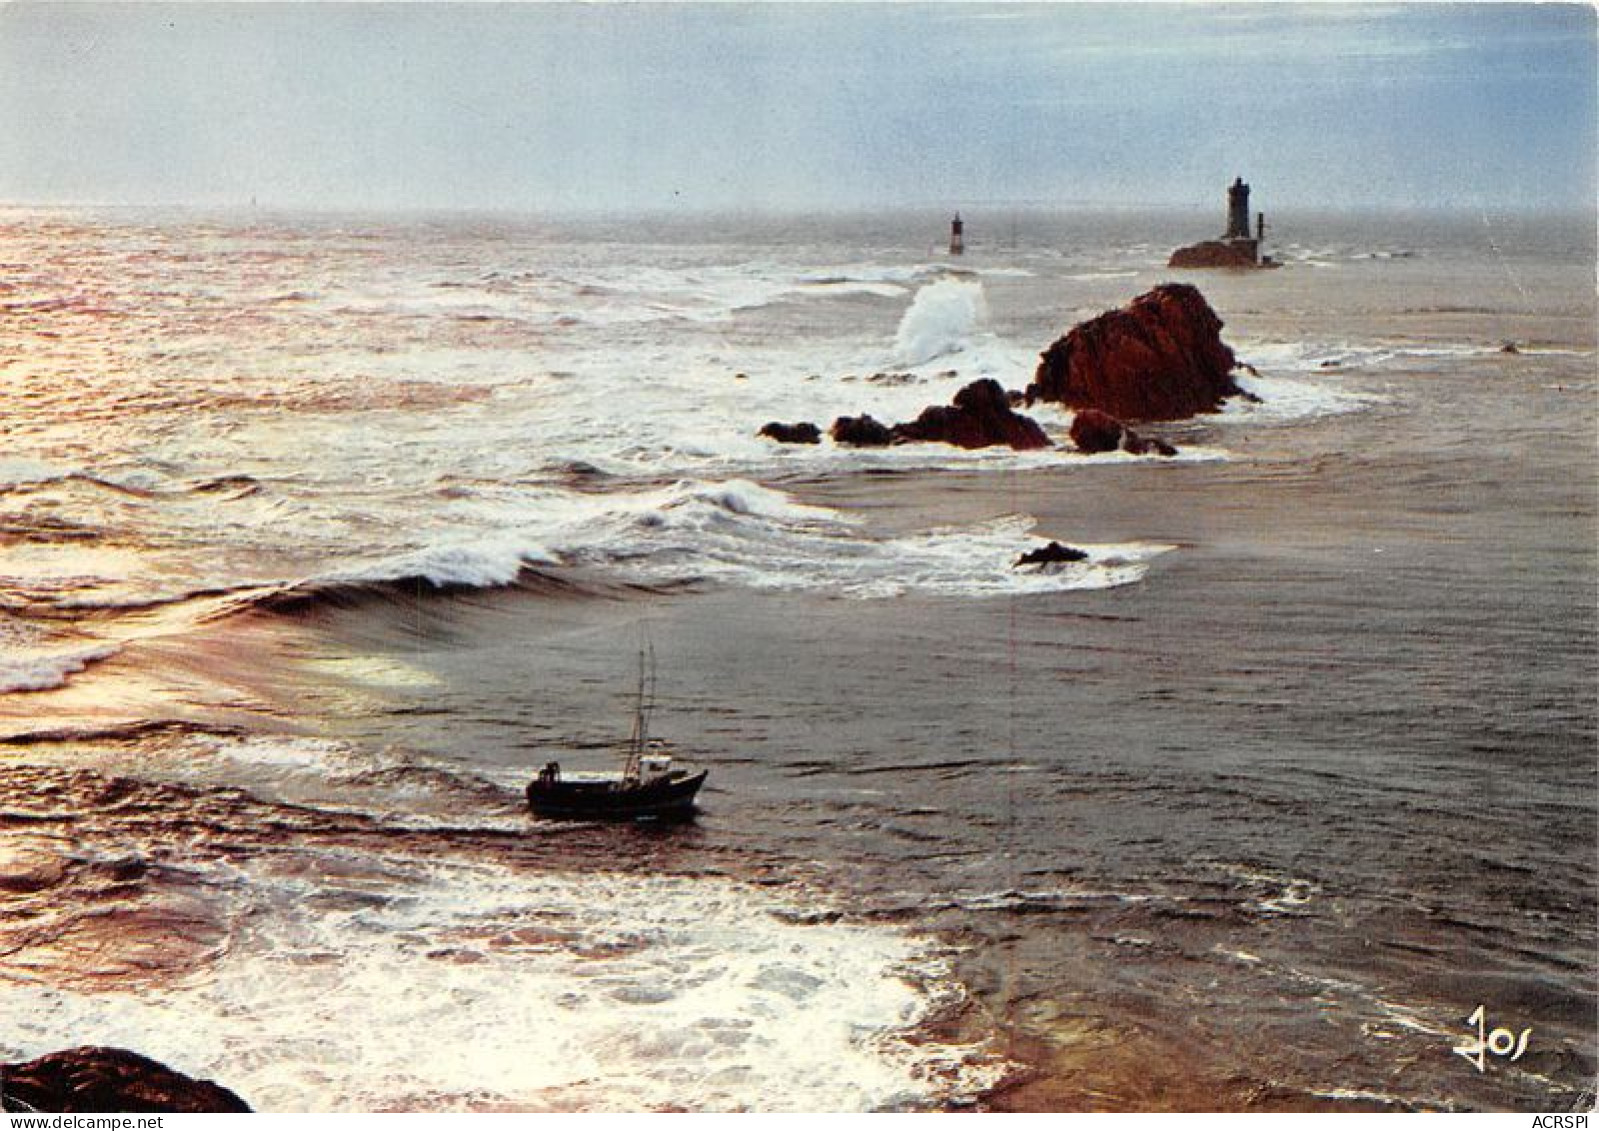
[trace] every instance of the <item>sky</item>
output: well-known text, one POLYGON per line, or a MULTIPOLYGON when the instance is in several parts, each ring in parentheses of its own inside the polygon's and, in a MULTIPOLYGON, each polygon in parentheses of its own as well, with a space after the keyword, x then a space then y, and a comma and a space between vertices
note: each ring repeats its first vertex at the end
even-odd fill
POLYGON ((1266 207, 1593 209, 1599 92, 1595 8, 1580 4, 885 4, 79 4, 14 2, 0 6, 0 202, 268 205, 324 209, 688 210, 1118 204, 1214 207, 1224 185, 1241 173, 1266 207))

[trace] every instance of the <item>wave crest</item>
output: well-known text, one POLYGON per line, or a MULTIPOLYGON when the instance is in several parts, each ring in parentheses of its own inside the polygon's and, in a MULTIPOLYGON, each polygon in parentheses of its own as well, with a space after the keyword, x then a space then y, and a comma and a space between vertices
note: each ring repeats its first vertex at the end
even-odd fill
POLYGON ((896 354, 901 364, 918 365, 957 351, 967 345, 972 334, 987 317, 985 296, 981 282, 946 276, 919 289, 901 320, 896 336, 896 354))

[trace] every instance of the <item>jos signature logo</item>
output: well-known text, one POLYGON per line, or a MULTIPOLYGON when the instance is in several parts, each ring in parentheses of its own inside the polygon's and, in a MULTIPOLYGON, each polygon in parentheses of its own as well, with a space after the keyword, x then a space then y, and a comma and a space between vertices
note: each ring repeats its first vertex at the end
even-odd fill
POLYGON ((1486 1057, 1490 1055, 1507 1058, 1511 1062, 1518 1060, 1526 1052, 1532 1028, 1528 1027, 1521 1031, 1519 1037, 1510 1028, 1495 1028, 1489 1032, 1485 1006, 1479 1005, 1466 1020, 1468 1025, 1475 1026, 1475 1035, 1469 1035, 1465 1043, 1454 1048, 1453 1052, 1472 1062, 1480 1073, 1486 1072, 1486 1057))

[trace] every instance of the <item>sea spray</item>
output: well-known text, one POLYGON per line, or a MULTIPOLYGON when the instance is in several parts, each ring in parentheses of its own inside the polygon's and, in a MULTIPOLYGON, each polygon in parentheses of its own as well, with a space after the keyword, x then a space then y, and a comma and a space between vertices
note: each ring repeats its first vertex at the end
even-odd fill
POLYGON ((901 364, 918 365, 956 351, 968 343, 971 334, 986 317, 986 303, 981 282, 945 277, 922 287, 916 294, 901 321, 896 336, 896 356, 901 364))
POLYGON ((0 1000, 17 1023, 12 1039, 28 1052, 62 1046, 88 1031, 227 1082, 262 1110, 520 1109, 862 1110, 933 1106, 970 1097, 997 1082, 1007 1065, 982 1044, 944 1044, 917 1028, 965 996, 930 940, 890 928, 836 921, 806 922, 804 910, 756 888, 722 879, 516 871, 499 865, 440 860, 414 861, 347 850, 190 867, 188 874, 208 890, 232 893, 229 943, 205 978, 158 992, 87 993, 21 981, 0 983, 0 1000))

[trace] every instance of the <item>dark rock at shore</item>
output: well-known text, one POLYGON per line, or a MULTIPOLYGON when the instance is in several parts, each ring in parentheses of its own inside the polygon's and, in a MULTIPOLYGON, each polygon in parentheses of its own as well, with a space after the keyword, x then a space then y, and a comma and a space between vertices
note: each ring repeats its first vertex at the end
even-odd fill
POLYGON ((1034 381, 1027 389, 1027 403, 1039 400, 1059 402, 1075 409, 1094 408, 1122 420, 1171 420, 1216 411, 1227 397, 1241 393, 1231 375, 1237 360, 1219 336, 1223 324, 1198 290, 1187 284, 1161 284, 1125 306, 1078 325, 1044 351, 1034 381))
POLYGON ((1081 409, 1075 414, 1069 429, 1069 437, 1078 450, 1088 454, 1095 454, 1114 451, 1120 448, 1125 428, 1122 422, 1108 414, 1095 409, 1081 409))
POLYGON ((893 442, 894 436, 890 428, 868 415, 857 417, 838 417, 829 430, 830 437, 837 443, 853 446, 868 447, 878 447, 887 446, 893 442))
POLYGON ((140 1054, 117 1048, 87 1046, 47 1054, 23 1064, 0 1065, 0 1109, 9 1112, 33 1111, 55 1113, 136 1112, 210 1113, 252 1111, 237 1094, 210 1081, 193 1079, 140 1054))
POLYGON ((1174 446, 1161 439, 1153 437, 1144 437, 1129 429, 1123 436, 1123 450, 1135 455, 1154 454, 1166 458, 1175 457, 1179 453, 1174 446))
POLYGON ((1051 446, 1048 437, 1035 421, 1014 411, 1007 393, 997 381, 985 378, 968 384, 956 393, 951 406, 929 406, 912 422, 897 425, 891 430, 897 441, 942 442, 969 449, 1005 445, 1021 451, 1051 446))
POLYGON ((1254 255, 1245 248, 1221 241, 1206 241, 1177 249, 1171 255, 1168 262, 1169 268, 1254 268, 1259 266, 1254 255))
POLYGON ((1177 449, 1168 443, 1157 438, 1142 436, 1112 416, 1095 409, 1080 409, 1075 415, 1068 432, 1073 443, 1082 453, 1093 454, 1121 450, 1138 455, 1153 453, 1167 457, 1177 455, 1177 449))
POLYGON ((820 431, 815 424, 808 422, 800 422, 791 424, 774 421, 768 423, 760 430, 759 435, 782 443, 797 444, 817 444, 820 440, 820 431))
POLYGON ((1502 345, 1499 352, 1503 354, 1509 354, 1513 355, 1518 354, 1522 351, 1514 341, 1505 341, 1502 345))
POLYGON ((1052 540, 1047 546, 1025 553, 1018 558, 1015 566, 1063 564, 1086 560, 1089 556, 1086 551, 1064 545, 1052 540))

